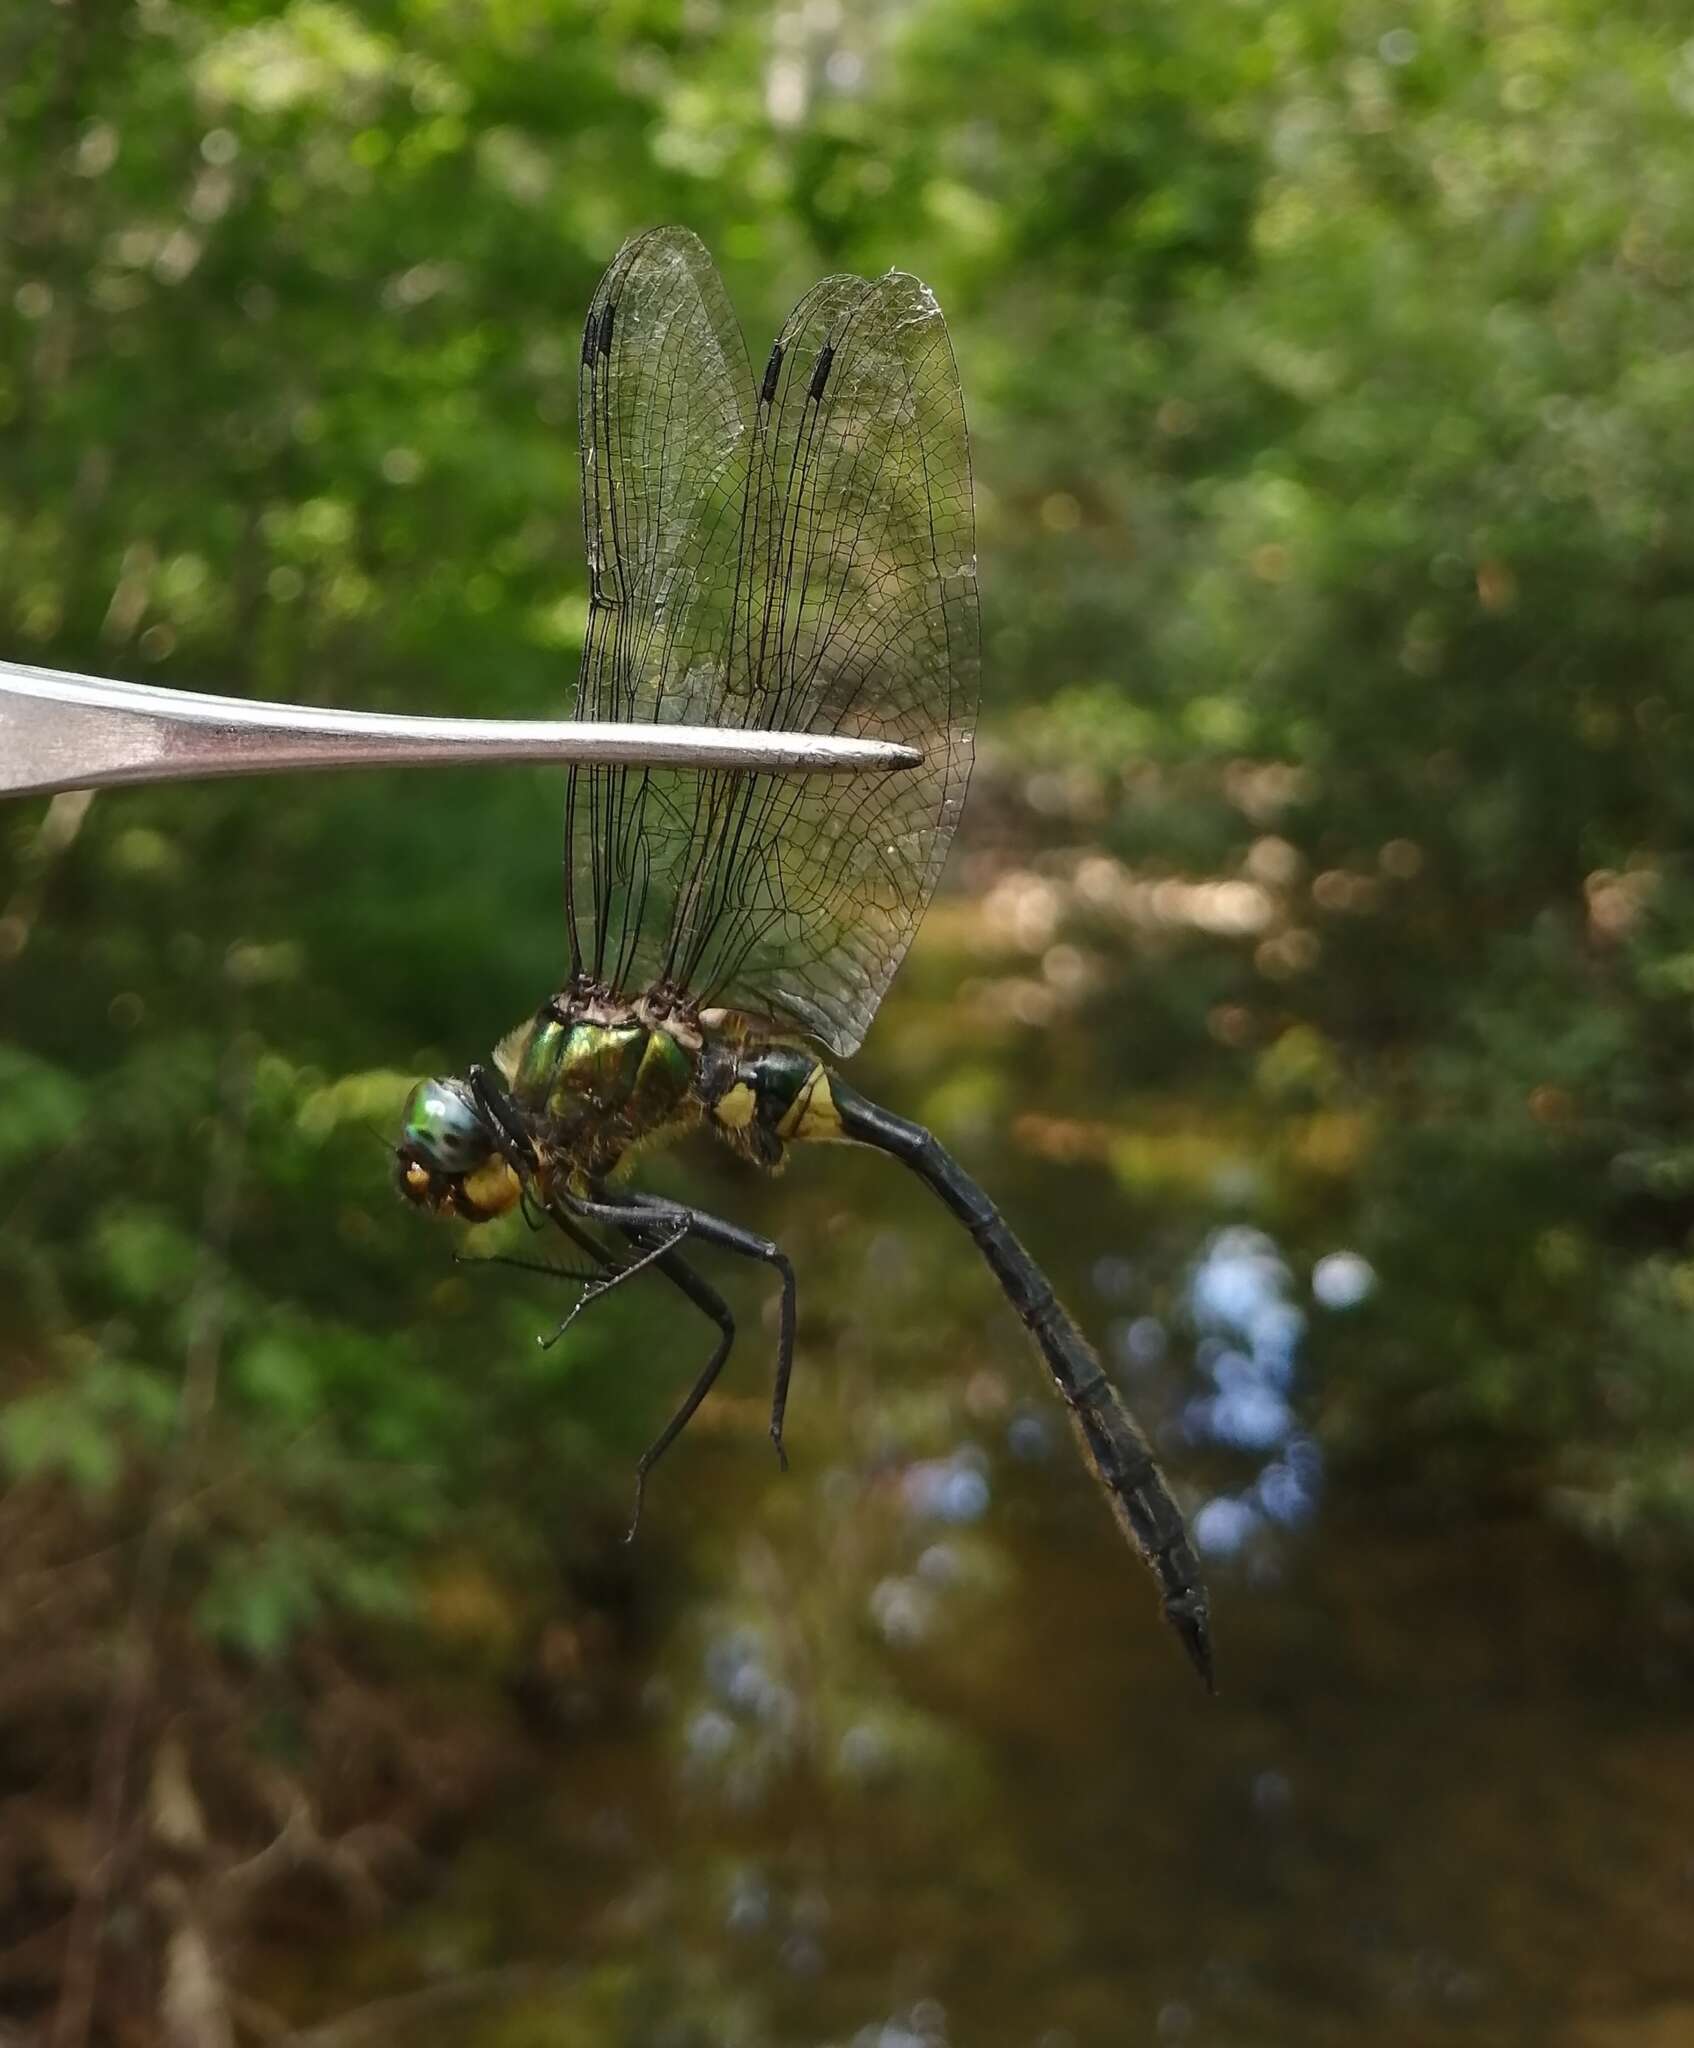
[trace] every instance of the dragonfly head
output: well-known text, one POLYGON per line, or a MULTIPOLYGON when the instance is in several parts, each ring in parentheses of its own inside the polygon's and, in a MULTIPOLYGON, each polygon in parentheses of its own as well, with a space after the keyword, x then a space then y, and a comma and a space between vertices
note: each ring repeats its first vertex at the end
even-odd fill
POLYGON ((464 1080, 447 1078, 421 1081, 412 1089, 404 1105, 401 1137, 394 1154, 394 1183, 402 1198, 437 1215, 451 1215, 468 1222, 483 1222, 514 1208, 522 1192, 519 1180, 499 1147, 498 1139, 464 1080))

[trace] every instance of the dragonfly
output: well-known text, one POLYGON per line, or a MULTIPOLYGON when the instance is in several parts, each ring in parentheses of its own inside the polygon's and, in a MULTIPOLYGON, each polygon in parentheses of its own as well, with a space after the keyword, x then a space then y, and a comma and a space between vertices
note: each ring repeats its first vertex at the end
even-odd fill
POLYGON ((580 364, 580 456, 590 604, 574 710, 579 719, 834 734, 916 747, 920 766, 823 778, 656 765, 577 763, 565 796, 567 977, 483 1064, 418 1083, 406 1100, 393 1168, 399 1193, 422 1210, 475 1225, 520 1208, 585 1254, 578 1309, 645 1272, 666 1280, 717 1328, 715 1348, 636 1470, 636 1519, 648 1476, 713 1388, 736 1336, 730 1307, 686 1254, 706 1246, 768 1267, 781 1285, 770 1437, 784 1466, 784 1419, 796 1338, 796 1272, 778 1243, 694 1206, 631 1187, 621 1172, 638 1149, 703 1128, 756 1168, 778 1170, 792 1147, 834 1140, 878 1149, 916 1174, 963 1225, 1037 1348, 1117 1521, 1154 1576, 1165 1615, 1209 1689, 1214 1667, 1207 1595, 1183 1518, 1145 1436, 1046 1277, 983 1190, 929 1130, 865 1098, 814 1047, 840 1061, 856 1053, 934 892, 966 796, 976 731, 980 644, 970 452, 957 367, 935 295, 912 274, 826 277, 799 300, 756 379, 722 281, 698 237, 670 226, 627 241, 597 287, 586 322, 580 364))

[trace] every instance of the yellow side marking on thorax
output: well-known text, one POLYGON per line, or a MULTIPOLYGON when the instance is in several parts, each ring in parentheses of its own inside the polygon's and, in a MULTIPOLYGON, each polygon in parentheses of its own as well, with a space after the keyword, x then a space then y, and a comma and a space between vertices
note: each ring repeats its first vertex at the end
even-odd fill
POLYGON ((712 1105, 712 1113, 716 1121, 729 1130, 744 1131, 752 1122, 758 1105, 754 1089, 746 1082, 737 1082, 712 1105))
POLYGON ((827 1141, 842 1137, 841 1117, 833 1101, 828 1072, 821 1064, 816 1067, 778 1127, 778 1136, 785 1141, 827 1141))

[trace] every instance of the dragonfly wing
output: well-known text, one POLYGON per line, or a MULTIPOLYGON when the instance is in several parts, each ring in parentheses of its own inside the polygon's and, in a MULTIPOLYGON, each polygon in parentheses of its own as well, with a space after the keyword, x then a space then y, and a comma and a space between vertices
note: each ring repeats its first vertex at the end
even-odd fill
POLYGON ((894 271, 877 280, 827 278, 802 300, 781 333, 760 382, 737 572, 727 625, 718 714, 724 722, 903 742, 923 751, 921 768, 849 778, 709 777, 698 793, 691 871, 675 906, 663 972, 709 1000, 788 1015, 843 1057, 856 1050, 925 910, 947 852, 968 784, 978 689, 979 645, 971 474, 958 374, 935 296, 916 278, 894 271))
POLYGON ((968 782, 977 691, 978 639, 970 469, 958 375, 934 296, 912 276, 825 279, 794 310, 755 389, 726 296, 702 244, 683 230, 664 229, 627 244, 598 289, 585 334, 581 390, 584 506, 592 590, 577 715, 835 734, 903 742, 923 752, 921 768, 845 778, 580 766, 571 772, 567 813, 573 969, 627 992, 665 981, 696 999, 787 1016, 843 1057, 856 1049, 929 901, 968 782))
MULTIPOLYGON (((585 328, 580 377, 582 491, 591 609, 574 707, 581 719, 721 723, 721 610, 734 583, 755 402, 744 342, 712 259, 696 236, 673 226, 626 242, 596 290, 585 328)), ((687 818, 676 809, 684 788, 673 771, 577 766, 570 769, 567 798, 567 896, 574 971, 623 986, 644 928, 668 923, 673 875, 687 839, 687 818)))

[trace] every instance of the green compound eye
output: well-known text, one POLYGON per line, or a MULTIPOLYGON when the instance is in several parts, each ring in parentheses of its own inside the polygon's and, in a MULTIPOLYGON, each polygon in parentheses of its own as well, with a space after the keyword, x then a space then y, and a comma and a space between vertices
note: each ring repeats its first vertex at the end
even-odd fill
POLYGON ((462 1083, 449 1080, 426 1080, 414 1086, 404 1105, 401 1150, 438 1173, 453 1175, 469 1173, 488 1159, 496 1148, 486 1125, 462 1083))

